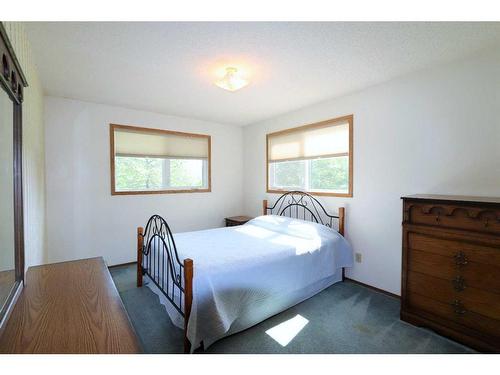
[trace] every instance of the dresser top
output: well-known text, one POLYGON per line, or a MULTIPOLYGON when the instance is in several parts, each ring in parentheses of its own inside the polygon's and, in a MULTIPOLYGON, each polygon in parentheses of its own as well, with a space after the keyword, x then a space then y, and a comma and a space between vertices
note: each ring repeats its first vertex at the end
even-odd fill
POLYGON ((500 204, 500 197, 487 197, 473 196, 451 195, 424 194, 415 194, 401 197, 402 199, 423 200, 450 201, 448 202, 453 203, 451 202, 459 203, 479 203, 500 204))
POLYGON ((77 353, 137 353, 141 351, 139 343, 119 295, 102 258, 87 259, 32 267, 27 271, 27 282, 16 304, 3 333, 0 337, 0 353, 77 353))

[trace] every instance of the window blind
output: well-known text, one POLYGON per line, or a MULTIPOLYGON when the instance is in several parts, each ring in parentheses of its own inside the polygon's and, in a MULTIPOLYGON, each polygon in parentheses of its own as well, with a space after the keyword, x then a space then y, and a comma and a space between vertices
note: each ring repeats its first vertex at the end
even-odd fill
POLYGON ((209 137, 201 135, 200 136, 194 135, 174 133, 165 133, 153 132, 146 130, 115 129, 114 137, 115 153, 116 156, 141 157, 166 158, 191 159, 204 159, 209 157, 209 137))
POLYGON ((271 134, 268 135, 268 161, 273 162, 311 159, 315 158, 340 156, 349 154, 349 122, 346 120, 333 123, 329 123, 321 125, 301 127, 271 134))

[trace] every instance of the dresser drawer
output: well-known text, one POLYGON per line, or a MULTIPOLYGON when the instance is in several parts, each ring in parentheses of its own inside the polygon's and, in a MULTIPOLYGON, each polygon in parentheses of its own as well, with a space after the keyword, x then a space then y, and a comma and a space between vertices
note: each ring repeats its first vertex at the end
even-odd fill
POLYGON ((464 278, 460 276, 450 281, 418 272, 409 271, 407 279, 407 290, 411 293, 415 293, 448 304, 458 301, 462 302, 471 311, 499 321, 500 325, 500 295, 487 291, 469 286, 464 278))
POLYGON ((500 249, 464 241, 449 240, 426 234, 408 231, 407 236, 407 266, 409 270, 452 281, 458 276, 462 277, 467 285, 478 289, 487 290, 500 295, 500 249))
POLYGON ((464 280, 466 285, 479 289, 488 290, 499 295, 500 299, 500 268, 490 265, 472 262, 468 262, 466 265, 458 267, 455 263, 455 258, 443 256, 432 253, 416 250, 408 250, 408 270, 444 279, 450 281, 454 280, 457 276, 461 276, 464 280))
POLYGON ((449 321, 454 322, 477 331, 482 336, 489 336, 491 342, 495 342, 498 344, 500 337, 500 320, 493 319, 471 311, 469 305, 461 300, 457 300, 456 306, 453 301, 447 303, 440 301, 415 293, 407 293, 407 303, 410 311, 424 311, 431 320, 433 315, 439 318, 444 322, 449 321))
POLYGON ((405 210, 408 212, 408 222, 414 224, 420 224, 459 229, 490 233, 496 233, 500 232, 500 210, 495 208, 474 207, 470 207, 459 205, 450 205, 435 203, 428 204, 411 202, 406 202, 405 210))
POLYGON ((448 257, 454 258, 454 262, 458 265, 462 264, 465 266, 470 262, 480 263, 497 266, 500 272, 500 248, 485 246, 469 242, 449 240, 425 234, 412 232, 408 232, 408 248, 432 253, 448 257))

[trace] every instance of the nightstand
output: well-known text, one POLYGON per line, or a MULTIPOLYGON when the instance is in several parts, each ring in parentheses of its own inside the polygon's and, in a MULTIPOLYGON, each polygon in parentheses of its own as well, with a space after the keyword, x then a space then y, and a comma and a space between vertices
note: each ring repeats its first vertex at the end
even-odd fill
POLYGON ((233 216, 235 217, 231 217, 225 218, 226 227, 235 226, 236 226, 244 224, 250 220, 254 218, 246 216, 233 216))

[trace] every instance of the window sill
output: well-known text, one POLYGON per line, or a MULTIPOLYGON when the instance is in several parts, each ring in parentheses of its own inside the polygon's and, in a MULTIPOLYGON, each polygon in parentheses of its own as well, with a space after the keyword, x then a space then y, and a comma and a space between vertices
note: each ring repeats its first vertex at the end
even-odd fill
POLYGON ((112 190, 111 195, 138 195, 159 194, 165 194, 186 193, 198 193, 211 192, 211 188, 207 188, 209 189, 196 189, 174 190, 162 190, 140 191, 113 191, 112 190))
MULTIPOLYGON (((314 196, 324 196, 337 197, 352 198, 353 196, 352 192, 344 193, 338 193, 322 192, 304 191, 304 192, 314 196)), ((268 194, 269 193, 279 194, 283 194, 293 191, 291 190, 281 190, 269 189, 269 188, 266 190, 268 194)))

